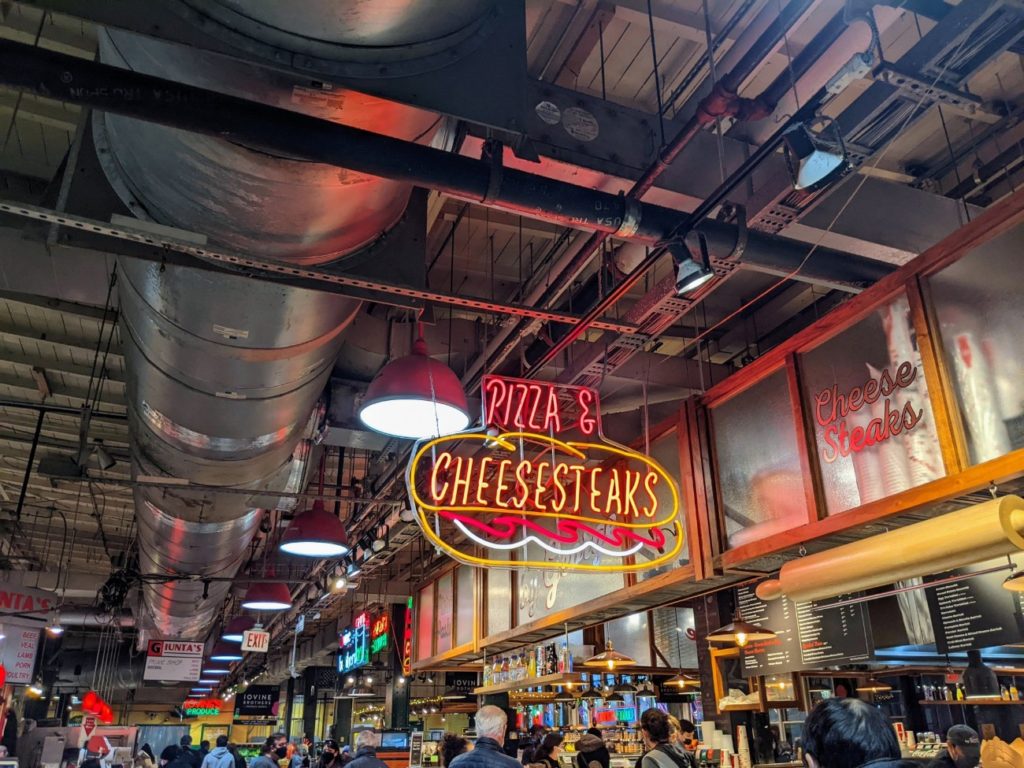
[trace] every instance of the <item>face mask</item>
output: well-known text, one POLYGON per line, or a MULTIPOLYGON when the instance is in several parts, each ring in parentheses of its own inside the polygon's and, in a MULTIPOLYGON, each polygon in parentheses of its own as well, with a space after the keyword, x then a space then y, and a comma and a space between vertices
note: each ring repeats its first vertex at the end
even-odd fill
POLYGON ((275 749, 275 754, 279 759, 287 756, 287 746, 282 746, 275 749))
POLYGON ((330 760, 334 759, 337 755, 337 753, 332 751, 326 751, 325 750, 324 755, 328 760, 330 760))

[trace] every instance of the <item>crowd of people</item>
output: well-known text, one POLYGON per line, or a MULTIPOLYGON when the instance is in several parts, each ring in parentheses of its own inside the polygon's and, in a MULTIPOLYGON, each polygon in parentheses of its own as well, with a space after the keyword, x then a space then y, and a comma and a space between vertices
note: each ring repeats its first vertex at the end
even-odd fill
MULTIPOLYGON (((922 764, 902 758, 899 742, 890 723, 878 709, 858 699, 836 698, 820 702, 809 714, 803 726, 802 747, 806 768, 919 768, 922 764)), ((226 736, 219 736, 212 751, 206 741, 195 751, 189 736, 183 736, 179 746, 166 746, 157 761, 149 744, 144 744, 136 762, 136 768, 387 768, 376 753, 380 736, 369 729, 356 736, 355 753, 327 738, 316 761, 310 740, 304 739, 302 745, 291 744, 283 732, 265 739, 260 754, 248 764, 226 736)), ((485 705, 475 715, 476 742, 448 732, 441 739, 438 751, 441 768, 559 768, 563 737, 538 725, 532 726, 523 746, 521 762, 505 752, 509 717, 500 707, 485 705)), ((687 720, 679 720, 655 707, 642 712, 639 727, 646 751, 637 759, 635 768, 697 768, 695 726, 687 720)), ((962 724, 948 729, 946 751, 925 768, 978 768, 982 744, 976 731, 962 724)), ((573 768, 610 768, 610 754, 597 727, 588 729, 577 742, 573 768)))

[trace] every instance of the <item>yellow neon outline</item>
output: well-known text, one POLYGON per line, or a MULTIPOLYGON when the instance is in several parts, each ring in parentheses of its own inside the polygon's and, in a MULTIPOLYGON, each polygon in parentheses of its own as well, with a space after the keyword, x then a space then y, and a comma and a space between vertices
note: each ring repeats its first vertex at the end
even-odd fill
MULTIPOLYGON (((421 529, 428 540, 458 561, 468 565, 510 567, 517 568, 530 567, 548 570, 567 570, 597 572, 628 572, 651 569, 674 559, 681 550, 686 537, 679 519, 679 494, 674 481, 662 467, 650 457, 612 444, 604 443, 563 442, 550 436, 537 433, 503 433, 496 437, 481 433, 460 433, 428 440, 418 448, 407 469, 406 484, 418 516, 421 529), (438 511, 443 508, 422 503, 413 481, 418 464, 424 453, 439 443, 469 439, 492 441, 502 446, 509 445, 507 438, 515 435, 547 445, 563 446, 570 453, 586 458, 578 449, 594 448, 644 462, 665 479, 672 495, 672 513, 664 522, 638 523, 634 524, 554 513, 514 511, 525 516, 549 517, 559 519, 570 519, 631 528, 654 528, 671 524, 675 531, 676 541, 674 548, 658 558, 640 563, 612 565, 534 561, 493 560, 463 553, 446 542, 435 533, 423 510, 438 511)), ((458 507, 465 511, 497 512, 496 508, 482 507, 458 507)))

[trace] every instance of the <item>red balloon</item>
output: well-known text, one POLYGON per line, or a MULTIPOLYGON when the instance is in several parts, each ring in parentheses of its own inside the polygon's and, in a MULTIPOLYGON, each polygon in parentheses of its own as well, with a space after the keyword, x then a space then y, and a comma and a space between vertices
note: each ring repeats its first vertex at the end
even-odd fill
POLYGON ((84 696, 82 700, 82 708, 85 713, 97 713, 99 705, 102 701, 95 691, 88 691, 84 696))

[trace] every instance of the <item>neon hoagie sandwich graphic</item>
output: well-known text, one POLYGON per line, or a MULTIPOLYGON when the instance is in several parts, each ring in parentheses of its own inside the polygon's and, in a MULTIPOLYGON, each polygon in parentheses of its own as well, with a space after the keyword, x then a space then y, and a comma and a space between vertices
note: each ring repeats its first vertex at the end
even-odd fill
POLYGON ((674 481, 656 461, 626 447, 602 440, 595 390, 489 377, 484 382, 484 412, 490 429, 426 440, 417 445, 408 469, 407 480, 411 500, 426 538, 456 559, 469 564, 595 570, 643 570, 678 559, 684 539, 679 513, 679 496, 674 481), (503 551, 518 550, 518 559, 511 562, 503 551), (537 547, 546 553, 542 562, 536 558, 537 547), (497 407, 493 395, 497 389, 502 396, 497 407), (533 431, 546 424, 548 434, 533 431), (522 392, 522 402, 508 394, 522 392), (573 435, 555 436, 555 430, 573 435))

